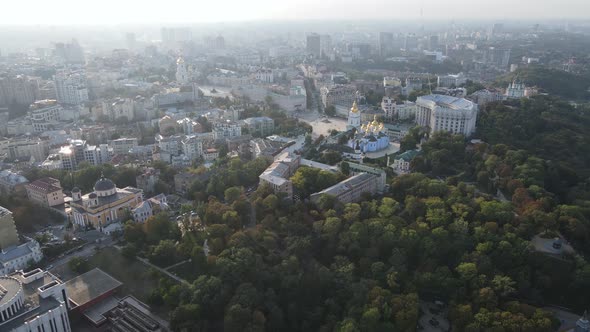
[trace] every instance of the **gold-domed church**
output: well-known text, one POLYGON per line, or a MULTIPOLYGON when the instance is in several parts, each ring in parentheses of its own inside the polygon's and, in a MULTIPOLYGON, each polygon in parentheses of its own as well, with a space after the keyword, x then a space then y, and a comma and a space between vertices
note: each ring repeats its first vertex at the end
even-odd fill
POLYGON ((72 188, 72 199, 70 203, 73 223, 80 226, 92 226, 101 231, 106 226, 114 222, 125 221, 120 219, 128 215, 125 213, 135 207, 143 201, 143 190, 132 187, 128 187, 121 189, 116 187, 115 183, 109 179, 102 176, 95 184, 94 191, 83 196, 79 188, 72 188))
POLYGON ((356 151, 364 153, 380 151, 387 148, 390 143, 390 139, 384 128, 384 124, 377 120, 377 116, 375 116, 372 122, 368 122, 364 124, 361 124, 361 114, 359 110, 356 101, 354 101, 348 117, 348 124, 347 129, 355 131, 354 136, 349 140, 348 145, 356 151))

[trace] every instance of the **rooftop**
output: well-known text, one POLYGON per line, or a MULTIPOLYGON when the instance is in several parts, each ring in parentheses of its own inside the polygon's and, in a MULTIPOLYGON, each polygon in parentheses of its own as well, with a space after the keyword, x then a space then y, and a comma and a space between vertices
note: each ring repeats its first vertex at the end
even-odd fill
POLYGON ((352 189, 364 182, 376 176, 371 174, 365 173, 360 173, 332 186, 321 191, 317 194, 327 194, 335 196, 339 196, 339 195, 352 189))
POLYGON ((423 102, 428 103, 433 103, 438 106, 441 106, 453 109, 471 109, 475 108, 475 104, 472 102, 463 98, 457 98, 452 96, 444 95, 438 95, 432 94, 430 95, 422 96, 418 97, 417 103, 423 102))
POLYGON ((49 193, 61 190, 62 189, 59 185, 59 180, 53 178, 47 177, 46 178, 42 178, 34 181, 28 184, 27 186, 36 190, 41 191, 45 193, 49 193))
POLYGON ((66 287, 70 302, 72 303, 72 307, 77 307, 82 306, 103 295, 114 290, 123 284, 98 268, 92 270, 66 282, 66 287))
POLYGON ((33 252, 31 248, 39 245, 35 240, 31 240, 17 246, 8 247, 3 249, 0 253, 0 267, 7 263, 16 259, 27 255, 33 252))
POLYGON ((24 273, 22 271, 16 272, 8 277, 14 281, 6 281, 6 277, 2 279, 2 285, 6 284, 9 287, 15 287, 17 282, 24 293, 25 303, 22 309, 13 316, 15 318, 7 322, 0 324, 0 331, 11 331, 21 326, 26 322, 45 312, 59 307, 60 302, 51 296, 43 298, 38 294, 38 289, 45 285, 52 283, 57 284, 61 284, 61 280, 50 273, 39 269, 24 273))

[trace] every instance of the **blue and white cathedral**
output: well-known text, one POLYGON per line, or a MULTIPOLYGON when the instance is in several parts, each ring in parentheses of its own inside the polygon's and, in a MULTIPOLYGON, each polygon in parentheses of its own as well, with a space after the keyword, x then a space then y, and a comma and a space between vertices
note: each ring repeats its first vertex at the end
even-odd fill
POLYGON ((388 148, 390 143, 390 139, 382 122, 377 121, 377 116, 375 116, 373 121, 365 124, 361 124, 361 113, 358 108, 357 102, 355 100, 349 112, 348 117, 347 130, 355 132, 354 134, 348 142, 348 146, 361 153, 374 152, 388 148))

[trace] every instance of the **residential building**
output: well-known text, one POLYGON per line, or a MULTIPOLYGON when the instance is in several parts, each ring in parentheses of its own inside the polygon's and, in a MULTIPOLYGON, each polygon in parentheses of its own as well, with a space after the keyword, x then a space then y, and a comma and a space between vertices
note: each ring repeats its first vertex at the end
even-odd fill
POLYGON ((505 97, 499 91, 486 89, 482 89, 475 92, 469 96, 469 99, 474 101, 480 107, 482 107, 489 103, 493 102, 502 101, 505 97))
POLYGON ((394 44, 394 40, 393 33, 387 32, 380 32, 379 34, 378 45, 379 56, 382 57, 386 57, 391 55, 394 50, 393 48, 394 44))
POLYGON ((138 146, 138 139, 134 137, 129 137, 131 138, 121 138, 109 141, 109 147, 112 148, 112 153, 115 154, 129 154, 132 149, 138 146))
POLYGON ((276 157, 274 162, 259 176, 260 184, 262 185, 266 184, 270 186, 275 193, 283 193, 289 198, 293 198, 293 185, 289 178, 295 173, 301 162, 301 156, 293 154, 289 152, 285 152, 276 157))
POLYGON ((237 137, 241 136, 241 127, 239 123, 228 120, 224 121, 218 122, 213 123, 213 134, 215 140, 223 140, 229 138, 237 137))
POLYGON ((385 96, 382 98, 381 107, 385 114, 385 120, 389 122, 394 122, 400 120, 402 121, 414 118, 416 113, 416 104, 412 102, 406 101, 402 103, 397 103, 395 99, 385 96))
POLYGON ((148 168, 144 168, 142 173, 136 177, 136 187, 144 192, 149 193, 153 193, 156 184, 159 180, 160 170, 150 167, 146 167, 148 168))
POLYGON ((317 58, 321 58, 321 37, 319 34, 315 33, 311 33, 307 35, 306 40, 306 53, 310 55, 312 55, 317 58))
POLYGON ((107 226, 112 223, 119 221, 126 216, 125 211, 129 211, 138 205, 143 201, 143 194, 142 190, 131 187, 120 189, 110 180, 102 176, 95 184, 94 191, 83 196, 78 188, 72 189, 72 200, 70 203, 72 210, 73 223, 79 226, 92 226, 102 231, 107 226))
POLYGON ((39 244, 36 240, 27 238, 25 242, 16 244, 16 245, 10 247, 4 248, 0 251, 0 275, 3 275, 28 268, 31 264, 37 263, 43 259, 43 255, 39 244))
POLYGON ((10 196, 14 195, 25 196, 26 194, 26 190, 25 185, 30 181, 23 176, 17 173, 13 172, 9 170, 0 171, 0 193, 4 195, 10 196))
POLYGON ((409 150, 394 157, 393 163, 389 166, 398 174, 406 174, 410 173, 411 169, 411 163, 413 159, 421 154, 421 152, 417 150, 409 150))
MULTIPOLYGON (((0 250, 4 251, 8 248, 16 246, 19 244, 19 238, 14 220, 11 211, 5 208, 0 206, 0 250)), ((1 275, 6 274, 5 272, 1 275)))
POLYGON ((24 105, 29 105, 39 98, 39 81, 36 79, 21 75, 17 76, 10 76, 0 77, 0 105, 9 105, 13 104, 24 105))
POLYGON ((102 111, 103 115, 107 117, 109 121, 120 121, 124 119, 127 121, 133 121, 135 118, 135 110, 134 99, 128 98, 118 98, 113 100, 107 101, 103 101, 102 106, 102 111))
POLYGON ((363 173, 359 173, 335 185, 314 194, 310 195, 310 200, 316 204, 323 195, 329 195, 334 197, 343 204, 356 202, 360 201, 363 194, 369 194, 373 195, 378 192, 379 178, 373 174, 363 173))
POLYGON ((496 47, 490 47, 484 50, 483 58, 483 62, 485 63, 504 70, 508 69, 510 62, 511 53, 511 49, 500 48, 496 47))
POLYGON ((37 101, 30 105, 28 115, 31 121, 32 126, 34 132, 40 133, 51 130, 55 129, 61 119, 61 114, 63 110, 61 106, 54 100, 41 100, 37 101))
POLYGON ((86 77, 85 72, 69 72, 63 71, 57 73, 54 77, 56 95, 58 103, 69 105, 80 105, 89 100, 86 77))
POLYGON ((461 134, 468 136, 475 132, 478 109, 477 104, 465 99, 442 95, 429 95, 418 97, 416 103, 417 108, 416 115, 416 123, 421 126, 429 128, 431 132, 442 131, 447 131, 452 133, 461 134))
POLYGON ((64 283, 51 273, 40 269, 36 269, 28 272, 19 271, 12 274, 0 277, 0 288, 4 291, 4 295, 0 301, 0 331, 11 332, 72 332, 68 315, 69 305, 67 292, 64 283))
POLYGON ((417 77, 407 77, 405 81, 405 85, 402 89, 402 94, 406 96, 410 95, 413 91, 417 91, 422 90, 423 87, 423 83, 421 78, 417 77))
POLYGON ((131 212, 134 221, 138 223, 143 223, 149 219, 153 214, 153 211, 151 205, 149 201, 143 201, 132 209, 131 212))
POLYGON ((218 158, 219 156, 219 152, 218 150, 213 148, 208 148, 210 149, 205 149, 203 152, 203 160, 206 161, 212 161, 218 158))
POLYGON ((272 135, 274 132, 274 119, 267 117, 253 117, 242 120, 248 130, 250 135, 261 137, 272 135))
POLYGON ((160 93, 153 96, 153 99, 156 107, 162 108, 164 107, 188 103, 192 103, 200 99, 199 93, 199 89, 194 82, 192 85, 185 85, 181 87, 177 88, 169 88, 160 93))
POLYGON ((249 144, 250 150, 253 159, 263 157, 273 160, 276 155, 284 148, 283 144, 279 142, 274 142, 266 139, 258 138, 250 140, 249 144))
POLYGON ((191 161, 195 160, 203 156, 203 142, 198 136, 192 135, 193 136, 188 136, 183 139, 181 143, 182 143, 182 150, 184 155, 191 161))
POLYGON ((181 128, 182 132, 186 135, 190 135, 198 133, 202 133, 204 130, 203 126, 198 122, 190 119, 189 118, 185 118, 177 121, 177 126, 181 128))
POLYGON ((64 197, 63 190, 61 186, 60 181, 54 178, 46 177, 34 181, 26 185, 26 189, 28 198, 35 203, 39 205, 47 207, 51 207, 60 205, 64 204, 64 197))
POLYGON ((55 55, 66 64, 85 64, 84 52, 82 48, 76 39, 72 39, 70 43, 55 43, 55 55))
POLYGON ((437 81, 438 88, 439 87, 458 87, 465 84, 467 81, 467 79, 463 73, 458 73, 460 74, 439 75, 437 81))
POLYGON ((9 139, 6 147, 7 153, 9 158, 13 160, 29 160, 33 159, 38 162, 45 160, 48 155, 49 149, 49 142, 38 138, 34 138, 29 136, 22 136, 20 137, 16 137, 9 139))
POLYGON ((336 84, 338 85, 325 86, 320 89, 320 94, 322 103, 324 107, 335 106, 344 106, 348 107, 357 98, 356 91, 356 87, 353 85, 344 85, 336 84))

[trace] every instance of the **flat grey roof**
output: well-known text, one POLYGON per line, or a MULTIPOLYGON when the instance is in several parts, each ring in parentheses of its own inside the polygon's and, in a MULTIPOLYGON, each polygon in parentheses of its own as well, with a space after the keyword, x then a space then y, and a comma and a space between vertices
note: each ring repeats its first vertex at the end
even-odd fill
POLYGON ((117 288, 122 285, 122 283, 100 269, 96 268, 68 281, 65 283, 69 299, 76 307, 84 305, 100 296, 117 288))

